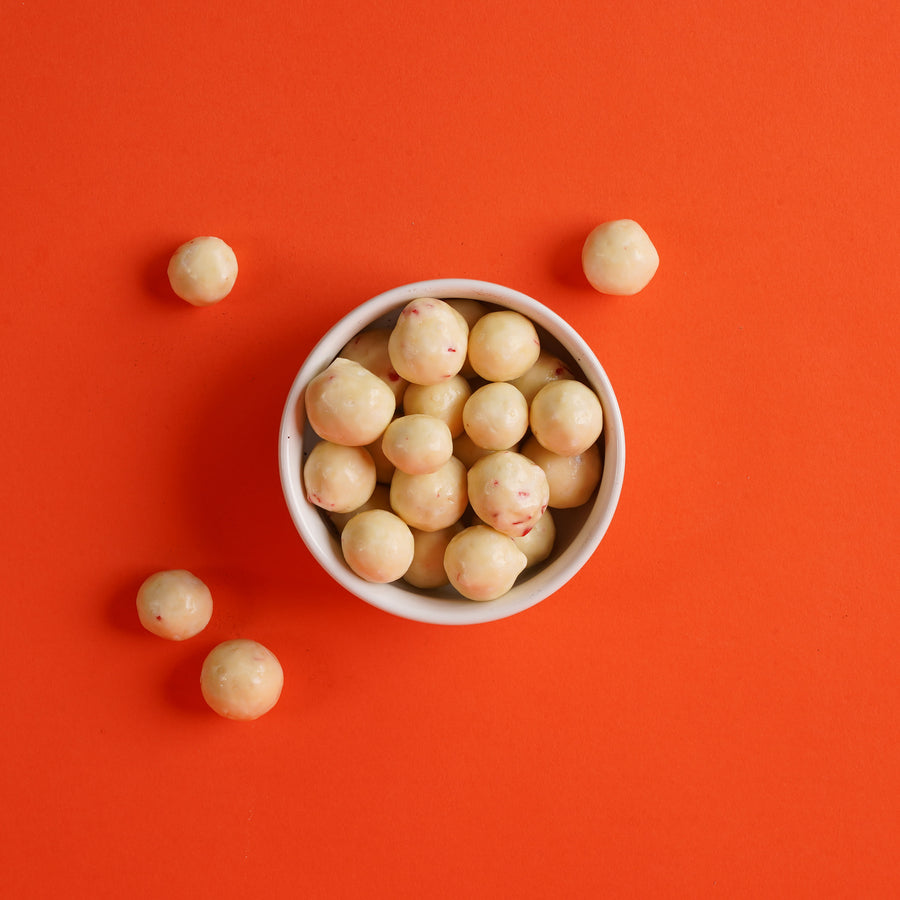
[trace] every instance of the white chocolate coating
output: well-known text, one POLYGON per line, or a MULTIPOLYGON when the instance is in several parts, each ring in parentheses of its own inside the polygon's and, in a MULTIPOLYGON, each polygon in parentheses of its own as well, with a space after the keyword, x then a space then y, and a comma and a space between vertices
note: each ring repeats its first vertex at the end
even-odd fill
POLYGON ((474 525, 464 530, 449 541, 444 556, 444 566, 449 580, 459 593, 468 599, 478 601, 487 601, 495 599, 506 593, 526 566, 528 558, 516 545, 512 538, 484 525, 474 525))
POLYGON ((408 474, 427 474, 437 471, 453 456, 453 440, 448 426, 440 419, 428 415, 414 414, 403 416, 393 420, 386 430, 382 440, 382 449, 387 459, 399 470, 408 474))
POLYGON ((535 364, 523 375, 511 382, 523 394, 527 403, 531 403, 538 390, 551 381, 574 378, 573 374, 566 364, 559 359, 546 351, 542 350, 535 364))
POLYGON ((572 380, 552 381, 540 389, 533 399, 530 410, 530 424, 533 434, 546 449, 563 456, 574 456, 584 452, 601 436, 603 425, 603 411, 598 397, 590 388, 580 382, 572 380))
POLYGON ((440 587, 449 582, 444 566, 444 554, 451 539, 462 530, 462 523, 457 523, 447 528, 432 532, 427 532, 412 528, 415 545, 413 560, 403 578, 408 583, 421 589, 432 589, 440 587))
POLYGON ((410 529, 405 522, 392 512, 374 509, 358 513, 347 522, 341 533, 341 545, 344 558, 350 568, 364 580, 374 583, 388 583, 403 577, 413 560, 414 548, 414 539, 410 529))
POLYGON ((478 320, 488 311, 488 307, 483 303, 474 299, 466 298, 452 298, 444 301, 455 310, 464 318, 470 330, 478 320))
POLYGON ((374 491, 367 501, 357 508, 348 512, 337 513, 333 512, 328 513, 328 517, 340 534, 347 522, 357 514, 372 509, 391 511, 389 488, 387 484, 376 484, 374 491))
POLYGON ((477 461, 495 451, 490 450, 477 446, 470 436, 465 432, 454 440, 454 456, 459 459, 464 465, 469 470, 477 461))
POLYGON ((402 311, 391 333, 389 341, 389 352, 392 365, 398 374, 407 381, 418 384, 435 384, 452 377, 460 371, 466 359, 468 328, 464 318, 444 301, 433 298, 419 298, 408 303, 402 311))
POLYGON ((168 570, 155 573, 144 581, 137 592, 136 605, 139 619, 144 628, 156 635, 169 640, 180 641, 194 636, 203 630, 211 619, 213 608, 211 593, 206 585, 197 577, 185 570, 168 570))
POLYGON ((200 307, 215 304, 229 294, 233 287, 238 273, 237 259, 231 247, 219 238, 210 236, 195 237, 178 247, 170 259, 167 269, 168 280, 175 294, 192 305, 200 307))
POLYGON ((446 380, 432 385, 420 385, 410 384, 404 394, 403 407, 405 414, 418 414, 431 415, 444 421, 450 429, 453 438, 458 437, 464 430, 462 411, 472 391, 468 381, 460 373, 446 380))
POLYGON ((603 223, 592 230, 587 237, 582 250, 582 264, 584 273, 589 283, 599 292, 611 295, 627 296, 636 294, 650 282, 658 268, 659 256, 647 233, 636 221, 623 219, 603 223))
POLYGON ((383 434, 370 444, 366 445, 366 449, 372 458, 376 468, 376 481, 385 485, 389 484, 393 476, 395 469, 394 464, 385 456, 382 445, 383 434))
POLYGON ((391 507, 410 527, 425 531, 435 531, 448 527, 457 522, 465 511, 468 502, 466 469, 458 459, 452 458, 433 474, 410 475, 398 470, 395 474, 390 487, 391 507))
POLYGON ((583 452, 572 456, 562 456, 546 449, 532 435, 523 446, 521 452, 541 467, 547 477, 549 488, 549 507, 560 509, 574 508, 586 504, 599 483, 602 472, 602 463, 599 446, 596 442, 583 452))
POLYGON ((393 392, 380 378, 355 361, 337 358, 322 372, 310 381, 305 391, 305 408, 310 427, 324 440, 349 446, 364 446, 371 443, 382 434, 394 415, 396 402, 393 392))
POLYGON ((368 451, 361 447, 352 447, 321 441, 313 447, 303 467, 302 475, 307 498, 310 502, 328 512, 349 512, 358 508, 370 498, 376 485, 375 465, 368 451))
POLYGON ((202 665, 200 681, 202 694, 208 705, 217 713, 226 718, 236 720, 255 720, 273 708, 281 694, 284 680, 282 667, 273 653, 260 643, 245 639, 236 639, 222 642, 210 652, 202 665))
POLYGON ((469 471, 467 477, 469 501, 475 513, 486 525, 509 536, 524 536, 531 530, 547 507, 549 498, 549 488, 546 476, 539 466, 519 453, 509 450, 492 453, 478 461, 469 471))
POLYGON ((465 430, 475 445, 488 450, 503 450, 515 447, 526 433, 529 422, 529 413, 527 401, 520 391, 508 382, 491 382, 477 389, 465 404, 463 418, 465 430))
POLYGON ((511 381, 525 374, 537 361, 540 351, 540 341, 533 323, 523 315, 510 309, 487 313, 478 320, 469 335, 468 358, 476 373, 491 382, 511 381))
POLYGON ((553 549, 556 536, 556 530, 554 520, 548 508, 537 521, 535 525, 527 535, 513 538, 516 545, 527 557, 526 569, 534 566, 548 558, 553 549))
POLYGON ((396 405, 400 404, 408 382, 401 378, 395 370, 390 360, 388 345, 392 328, 383 327, 361 332, 348 342, 338 355, 341 358, 349 359, 358 363, 380 378, 394 392, 396 405))
MULTIPOLYGON (((463 298, 457 299, 449 299, 445 301, 464 317, 468 326, 470 333, 473 326, 489 309, 484 303, 473 299, 463 298)), ((476 373, 467 358, 460 372, 466 379, 474 377, 476 373)))

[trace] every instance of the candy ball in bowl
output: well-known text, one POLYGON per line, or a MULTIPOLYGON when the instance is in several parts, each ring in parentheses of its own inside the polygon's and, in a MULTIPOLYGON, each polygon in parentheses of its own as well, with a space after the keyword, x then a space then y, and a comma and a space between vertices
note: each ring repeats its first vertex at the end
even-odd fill
POLYGON ((402 618, 433 624, 475 624, 498 620, 528 609, 553 594, 587 563, 605 535, 618 502, 624 476, 625 446, 621 414, 611 383, 592 350, 574 328, 542 303, 513 289, 484 281, 451 278, 418 282, 389 290, 355 307, 319 340, 301 367, 286 399, 279 436, 279 468, 286 505, 300 536, 315 559, 344 588, 371 605, 402 618))

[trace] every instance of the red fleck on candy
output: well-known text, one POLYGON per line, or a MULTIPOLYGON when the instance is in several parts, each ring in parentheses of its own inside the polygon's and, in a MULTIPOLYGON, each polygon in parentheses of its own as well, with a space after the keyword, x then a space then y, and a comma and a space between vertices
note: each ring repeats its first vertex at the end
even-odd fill
POLYGON ((530 492, 522 490, 521 490, 517 492, 517 496, 521 497, 522 498, 526 498, 530 496, 530 492))
POLYGON ((393 382, 400 380, 400 377, 395 371, 391 370, 388 373, 388 379, 393 382))

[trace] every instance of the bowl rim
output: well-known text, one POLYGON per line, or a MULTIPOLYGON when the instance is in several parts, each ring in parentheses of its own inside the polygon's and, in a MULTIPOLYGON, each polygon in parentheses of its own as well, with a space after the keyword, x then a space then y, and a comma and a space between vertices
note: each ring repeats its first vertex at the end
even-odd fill
POLYGON ((624 478, 625 452, 624 428, 618 402, 609 378, 592 349, 573 326, 541 302, 517 290, 493 282, 464 278, 441 278, 414 282, 389 289, 354 307, 329 328, 309 352, 293 380, 284 405, 278 435, 278 462, 282 492, 291 518, 304 543, 321 566, 348 591, 370 605, 404 619, 432 624, 468 625, 500 620, 532 607, 557 591, 583 567, 603 540, 618 504, 624 478), (414 299, 430 296, 442 299, 472 299, 521 311, 563 344, 603 402, 605 462, 598 495, 582 528, 554 562, 531 578, 515 585, 506 595, 488 603, 416 595, 415 588, 399 588, 397 584, 377 585, 364 581, 335 556, 332 536, 321 515, 303 496, 300 469, 302 462, 302 428, 298 428, 298 408, 307 383, 326 367, 349 340, 365 328, 414 299))

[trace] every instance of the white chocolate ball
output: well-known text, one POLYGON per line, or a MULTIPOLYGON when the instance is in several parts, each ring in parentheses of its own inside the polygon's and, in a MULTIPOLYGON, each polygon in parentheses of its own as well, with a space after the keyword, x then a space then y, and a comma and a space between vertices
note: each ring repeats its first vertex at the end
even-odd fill
POLYGON ((531 368, 523 375, 511 382, 524 396, 529 405, 539 389, 551 381, 574 378, 573 374, 566 364, 558 358, 547 352, 542 350, 537 360, 531 368))
POLYGON ((468 359, 477 374, 488 381, 511 381, 525 374, 538 359, 540 351, 540 341, 533 323, 525 316, 512 310, 501 310, 488 313, 480 318, 473 327, 468 340, 468 359))
POLYGON ((540 389, 533 399, 530 410, 530 425, 534 436, 546 449, 563 456, 574 456, 584 452, 601 436, 603 425, 603 411, 598 397, 589 387, 580 382, 572 380, 552 381, 540 389))
POLYGON ((414 540, 411 530, 405 522, 392 512, 374 509, 358 513, 347 522, 341 533, 341 545, 344 558, 350 568, 361 578, 371 583, 388 583, 403 577, 412 562, 414 551, 414 540))
POLYGON ((476 601, 487 601, 496 599, 506 593, 526 566, 528 558, 516 545, 512 538, 484 525, 475 525, 465 529, 451 539, 447 546, 444 557, 444 566, 449 580, 459 593, 468 599, 476 601))
POLYGON ((464 432, 462 411, 472 391, 468 381, 460 373, 446 380, 432 385, 422 385, 410 384, 404 394, 403 407, 405 414, 420 414, 431 415, 444 421, 450 429, 452 437, 456 438, 464 432))
POLYGON ((492 453, 476 462, 467 475, 467 482, 469 501, 475 513, 486 525, 511 537, 526 535, 534 526, 547 507, 549 499, 549 488, 546 476, 538 465, 517 452, 506 450, 492 453))
POLYGON ((219 238, 210 236, 204 236, 195 238, 179 246, 170 259, 167 270, 169 282, 175 294, 192 305, 200 307, 214 304, 229 294, 233 287, 238 273, 237 259, 231 247, 219 238))
POLYGON ((600 481, 602 470, 602 463, 599 446, 596 442, 581 453, 571 456, 564 456, 551 452, 544 447, 532 436, 522 447, 521 452, 544 470, 549 486, 549 507, 560 509, 576 508, 587 502, 600 481))
POLYGON ((452 377, 460 371, 466 359, 468 328, 464 318, 444 301, 434 298, 419 298, 408 303, 401 312, 389 338, 389 352, 392 365, 398 374, 407 381, 418 384, 434 384, 452 377))
POLYGON ((444 555, 450 540, 463 529, 462 523, 457 523, 447 528, 432 532, 427 532, 412 528, 415 545, 413 560, 403 578, 408 583, 420 589, 433 589, 446 585, 449 581, 444 566, 444 555))
POLYGON ((305 407, 309 424, 318 436, 328 441, 349 446, 364 446, 371 443, 381 435, 394 416, 396 401, 393 392, 379 377, 355 361, 337 358, 322 372, 310 381, 305 391, 305 407))
POLYGON ((202 665, 200 683, 203 696, 209 706, 217 713, 226 718, 236 720, 252 720, 258 718, 273 708, 281 694, 283 686, 283 670, 276 656, 263 645, 255 641, 244 639, 236 639, 222 642, 210 652, 202 665))
POLYGON ((582 266, 588 282, 599 292, 611 295, 629 296, 640 292, 652 279, 659 265, 659 256, 648 235, 638 223, 628 218, 603 223, 592 230, 587 237, 582 250, 582 266))
POLYGON ((155 573, 144 581, 137 592, 136 605, 139 619, 144 628, 154 634, 169 640, 180 641, 194 636, 203 630, 211 619, 213 608, 211 593, 206 585, 197 577, 185 570, 168 570, 155 573))
POLYGON ((528 430, 529 414, 527 401, 517 388, 506 382, 493 382, 482 386, 473 393, 465 405, 463 415, 465 431, 477 446, 490 450, 505 450, 516 446, 528 430))
POLYGON ((425 531, 436 531, 450 526, 459 520, 465 511, 468 502, 466 469, 458 459, 452 458, 433 474, 410 475, 401 471, 396 471, 390 486, 391 507, 410 527, 425 531))
POLYGON ((398 375, 391 362, 388 349, 391 327, 381 327, 358 333, 342 350, 338 356, 358 363, 380 378, 394 392, 396 404, 400 403, 408 383, 398 375))
POLYGON ((375 465, 368 451, 361 447, 353 447, 322 441, 313 447, 303 467, 302 475, 307 498, 310 502, 328 512, 349 512, 358 508, 370 498, 376 485, 376 474, 375 465))
POLYGON ((440 419, 428 415, 414 414, 403 416, 393 420, 387 428, 382 439, 382 449, 386 458, 399 470, 408 474, 427 474, 437 471, 453 456, 453 440, 448 426, 440 419))
POLYGON ((348 512, 337 513, 332 511, 327 516, 340 534, 348 521, 359 513, 372 509, 391 511, 389 489, 388 484, 377 484, 370 498, 360 506, 348 512))
POLYGON ((548 508, 541 516, 527 535, 512 537, 516 545, 526 556, 527 560, 526 569, 534 566, 548 558, 553 549, 556 536, 555 522, 548 508))

